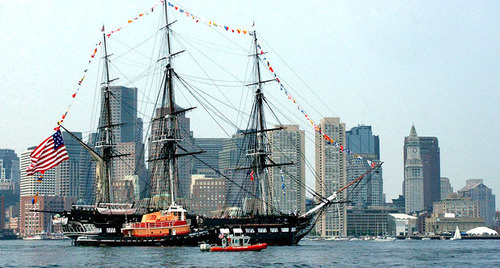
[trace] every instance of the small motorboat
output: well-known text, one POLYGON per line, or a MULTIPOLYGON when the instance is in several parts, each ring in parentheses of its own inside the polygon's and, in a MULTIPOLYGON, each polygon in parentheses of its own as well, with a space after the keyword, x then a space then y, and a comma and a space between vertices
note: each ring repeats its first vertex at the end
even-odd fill
POLYGON ((253 245, 250 244, 250 237, 243 235, 234 235, 230 234, 230 235, 221 234, 220 237, 222 241, 222 246, 215 245, 211 245, 204 243, 200 245, 201 251, 220 252, 224 252, 224 251, 228 252, 245 251, 260 251, 267 248, 267 243, 261 243, 253 245))

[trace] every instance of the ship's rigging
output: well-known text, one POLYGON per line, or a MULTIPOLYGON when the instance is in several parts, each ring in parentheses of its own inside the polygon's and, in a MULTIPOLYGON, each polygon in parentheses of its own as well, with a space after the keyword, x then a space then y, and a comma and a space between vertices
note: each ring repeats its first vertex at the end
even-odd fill
MULTIPOLYGON (((162 202, 165 198, 169 199, 167 204, 175 204, 178 190, 178 181, 176 163, 178 157, 194 154, 179 144, 183 130, 178 126, 177 115, 188 111, 193 108, 183 109, 175 105, 174 86, 173 80, 177 79, 195 99, 200 100, 200 92, 207 93, 191 85, 187 85, 187 81, 174 71, 172 59, 181 52, 172 53, 170 44, 172 29, 168 18, 166 4, 165 7, 165 33, 167 44, 165 56, 160 60, 164 65, 162 88, 159 99, 161 99, 157 115, 151 121, 151 142, 149 163, 160 176, 167 179, 168 184, 162 186, 163 180, 153 180, 148 187, 158 189, 151 193, 148 206, 163 207, 162 202), (151 154, 153 147, 158 148, 157 153, 151 154)), ((281 128, 267 129, 264 111, 265 104, 272 112, 271 105, 264 96, 262 84, 273 81, 273 79, 262 81, 260 63, 256 31, 253 31, 253 51, 252 55, 254 59, 255 82, 245 84, 255 87, 253 105, 249 120, 243 134, 248 137, 250 148, 240 148, 244 153, 247 161, 243 161, 237 168, 246 172, 247 178, 251 177, 255 180, 247 179, 241 184, 230 179, 228 175, 223 176, 231 183, 235 184, 245 190, 247 197, 240 205, 245 206, 244 212, 253 215, 257 214, 266 215, 279 214, 280 210, 275 205, 269 185, 269 169, 292 163, 274 163, 270 157, 268 132, 281 128)), ((99 192, 99 201, 104 203, 113 202, 113 186, 111 176, 111 159, 117 156, 113 152, 112 116, 109 105, 109 101, 112 96, 109 90, 110 81, 106 40, 104 40, 105 64, 106 80, 102 89, 104 97, 102 122, 100 127, 101 139, 98 147, 102 148, 103 174, 98 184, 99 192)), ((212 108, 216 115, 211 118, 220 117, 224 121, 232 121, 216 109, 212 108)), ((323 197, 310 188, 309 192, 320 200, 331 202, 327 197, 323 197)), ((205 109, 214 106, 205 99, 205 103, 201 104, 205 109)))

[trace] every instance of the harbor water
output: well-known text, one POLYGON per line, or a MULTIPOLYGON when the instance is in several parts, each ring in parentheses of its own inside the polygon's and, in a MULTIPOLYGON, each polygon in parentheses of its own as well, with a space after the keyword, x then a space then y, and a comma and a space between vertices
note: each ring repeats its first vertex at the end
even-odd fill
POLYGON ((419 267, 423 266, 456 267, 472 266, 477 267, 500 267, 500 240, 462 240, 458 241, 440 240, 421 241, 417 240, 400 240, 392 242, 362 241, 303 241, 295 246, 270 247, 260 252, 201 252, 198 247, 74 247, 69 240, 9 241, 0 241, 0 267, 158 267, 162 266, 169 267, 175 266, 182 267, 329 267, 345 266, 366 267, 383 267, 394 266, 419 267))

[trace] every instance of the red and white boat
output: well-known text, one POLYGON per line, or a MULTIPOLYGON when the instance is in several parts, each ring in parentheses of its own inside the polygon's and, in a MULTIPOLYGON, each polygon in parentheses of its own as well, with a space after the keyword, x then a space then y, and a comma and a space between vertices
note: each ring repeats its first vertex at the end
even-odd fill
POLYGON ((203 251, 218 252, 226 252, 247 251, 260 251, 267 248, 267 243, 261 243, 253 245, 249 243, 251 237, 243 235, 229 235, 221 234, 220 237, 222 241, 222 246, 211 245, 207 244, 201 244, 199 248, 203 251))

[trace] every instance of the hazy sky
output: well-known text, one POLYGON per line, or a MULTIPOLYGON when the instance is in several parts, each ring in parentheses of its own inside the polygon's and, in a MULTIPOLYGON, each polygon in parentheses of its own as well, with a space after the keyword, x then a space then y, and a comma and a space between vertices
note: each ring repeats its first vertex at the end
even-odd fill
MULTIPOLYGON (((497 196, 497 208, 500 207, 500 139, 500 3, 496 1, 270 1, 214 1, 188 0, 176 2, 196 15, 231 26, 251 27, 253 21, 275 64, 275 70, 297 85, 293 87, 316 123, 324 116, 338 116, 350 128, 360 124, 371 125, 375 134, 380 136, 385 191, 388 200, 400 195, 403 178, 403 143, 413 123, 419 136, 438 136, 441 153, 441 176, 450 178, 455 191, 463 187, 467 179, 483 179, 497 196), (310 89, 300 82, 293 72, 297 73, 310 89)), ((0 148, 14 148, 18 154, 30 146, 36 145, 53 132, 54 124, 65 110, 95 44, 100 38, 100 28, 104 22, 108 29, 117 28, 153 5, 158 1, 12 1, 0 0, 0 57, 0 148)), ((88 72, 94 78, 83 87, 65 123, 71 129, 88 133, 91 129, 91 113, 97 74, 88 72)), ((195 137, 225 137, 220 133, 212 132, 192 114, 192 127, 195 137)), ((158 26, 158 19, 142 18, 122 30, 121 34, 140 32, 142 27, 158 26)), ((248 48, 251 38, 222 33, 214 42, 228 42, 233 39, 248 48)), ((270 98, 287 106, 289 113, 298 113, 282 94, 271 90, 270 98)), ((214 31, 204 25, 198 25, 179 15, 177 25, 190 24, 194 31, 214 31)), ((299 113, 293 115, 307 132, 311 139, 313 132, 299 113)), ((309 141, 307 151, 311 162, 314 148, 309 141)), ((91 67, 96 69, 97 59, 91 67)))

